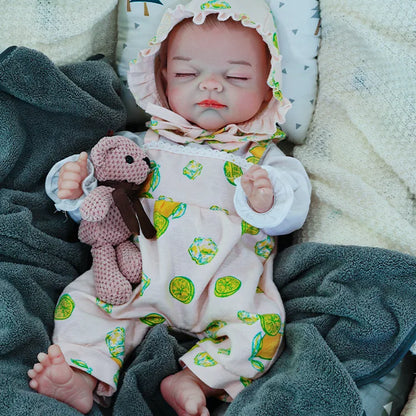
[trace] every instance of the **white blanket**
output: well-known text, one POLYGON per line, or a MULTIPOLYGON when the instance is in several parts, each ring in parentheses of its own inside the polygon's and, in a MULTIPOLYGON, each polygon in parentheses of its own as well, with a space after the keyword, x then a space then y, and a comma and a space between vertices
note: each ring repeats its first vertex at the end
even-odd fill
POLYGON ((329 243, 367 245, 389 248, 416 255, 416 37, 415 33, 416 1, 412 0, 375 1, 371 0, 321 0, 322 42, 318 57, 319 73, 319 90, 316 109, 306 143, 295 148, 295 155, 304 165, 311 176, 313 187, 313 200, 309 217, 304 228, 298 235, 298 241, 315 241, 329 243))

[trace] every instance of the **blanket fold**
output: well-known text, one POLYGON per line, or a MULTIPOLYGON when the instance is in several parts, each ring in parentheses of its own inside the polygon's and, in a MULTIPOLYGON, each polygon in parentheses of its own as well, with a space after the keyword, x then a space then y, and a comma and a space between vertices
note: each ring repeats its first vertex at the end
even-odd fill
POLYGON ((0 415, 48 414, 53 415, 78 414, 67 406, 36 394, 28 389, 26 372, 36 359, 37 353, 47 349, 52 331, 54 306, 60 293, 69 282, 90 266, 89 248, 78 242, 76 225, 59 213, 54 213, 54 207, 44 191, 44 180, 51 166, 65 156, 91 148, 101 137, 125 127, 126 113, 119 96, 121 85, 114 70, 103 61, 88 61, 58 68, 44 55, 31 49, 11 47, 0 55, 0 287, 0 415))
MULTIPOLYGON (((26 372, 35 363, 37 353, 46 350, 51 341, 54 307, 63 288, 90 266, 89 248, 77 242, 76 226, 61 213, 56 213, 43 188, 46 173, 58 159, 91 147, 110 130, 116 131, 124 127, 125 112, 118 95, 120 85, 111 67, 101 61, 86 62, 58 68, 37 51, 17 47, 0 56, 0 249, 0 415, 79 416, 73 408, 32 391, 29 387, 26 372)), ((416 338, 416 258, 396 252, 377 248, 302 243, 284 250, 275 260, 275 281, 282 295, 287 310, 286 349, 269 372, 246 388, 226 410, 225 415, 293 416, 338 415, 362 416, 363 410, 357 387, 383 376, 401 359, 416 338)), ((179 370, 177 359, 193 345, 193 340, 174 337, 165 326, 160 325, 151 329, 144 341, 128 359, 121 375, 120 387, 109 410, 95 404, 89 415, 158 415, 174 416, 173 410, 162 400, 159 385, 163 378, 179 370)))

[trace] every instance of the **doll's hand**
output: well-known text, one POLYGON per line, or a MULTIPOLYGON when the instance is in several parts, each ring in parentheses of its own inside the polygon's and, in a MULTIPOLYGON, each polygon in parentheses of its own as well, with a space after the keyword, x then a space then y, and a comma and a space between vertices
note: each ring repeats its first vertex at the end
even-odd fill
POLYGON ((273 206, 274 195, 273 188, 267 173, 264 169, 254 164, 241 178, 241 185, 247 197, 249 204, 254 211, 261 213, 267 212, 273 206))
POLYGON ((61 199, 76 199, 83 195, 82 184, 83 180, 88 176, 87 162, 88 156, 86 152, 82 152, 76 162, 69 162, 64 164, 61 169, 59 174, 58 183, 58 189, 57 196, 61 199))

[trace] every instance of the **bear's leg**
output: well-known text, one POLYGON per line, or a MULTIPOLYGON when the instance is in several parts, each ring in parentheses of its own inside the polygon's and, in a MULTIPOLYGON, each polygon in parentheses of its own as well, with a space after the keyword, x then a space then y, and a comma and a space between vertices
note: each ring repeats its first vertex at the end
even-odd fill
POLYGON ((114 305, 119 305, 127 302, 132 293, 132 289, 131 285, 119 269, 116 256, 116 252, 113 246, 109 245, 105 245, 98 248, 92 248, 93 264, 93 271, 97 293, 97 297, 104 302, 114 305))
POLYGON ((126 241, 117 246, 116 251, 117 259, 120 271, 126 278, 130 282, 136 284, 140 283, 142 276, 142 261, 141 254, 139 248, 135 244, 130 241, 126 241))

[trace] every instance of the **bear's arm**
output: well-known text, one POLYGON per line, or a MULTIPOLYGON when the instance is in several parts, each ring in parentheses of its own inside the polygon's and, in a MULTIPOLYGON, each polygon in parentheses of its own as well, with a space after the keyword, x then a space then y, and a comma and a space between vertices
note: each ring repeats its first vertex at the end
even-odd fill
POLYGON ((110 187, 104 186, 97 186, 91 193, 87 195, 82 204, 80 210, 81 216, 83 220, 94 222, 104 219, 113 203, 112 193, 115 189, 110 187))

